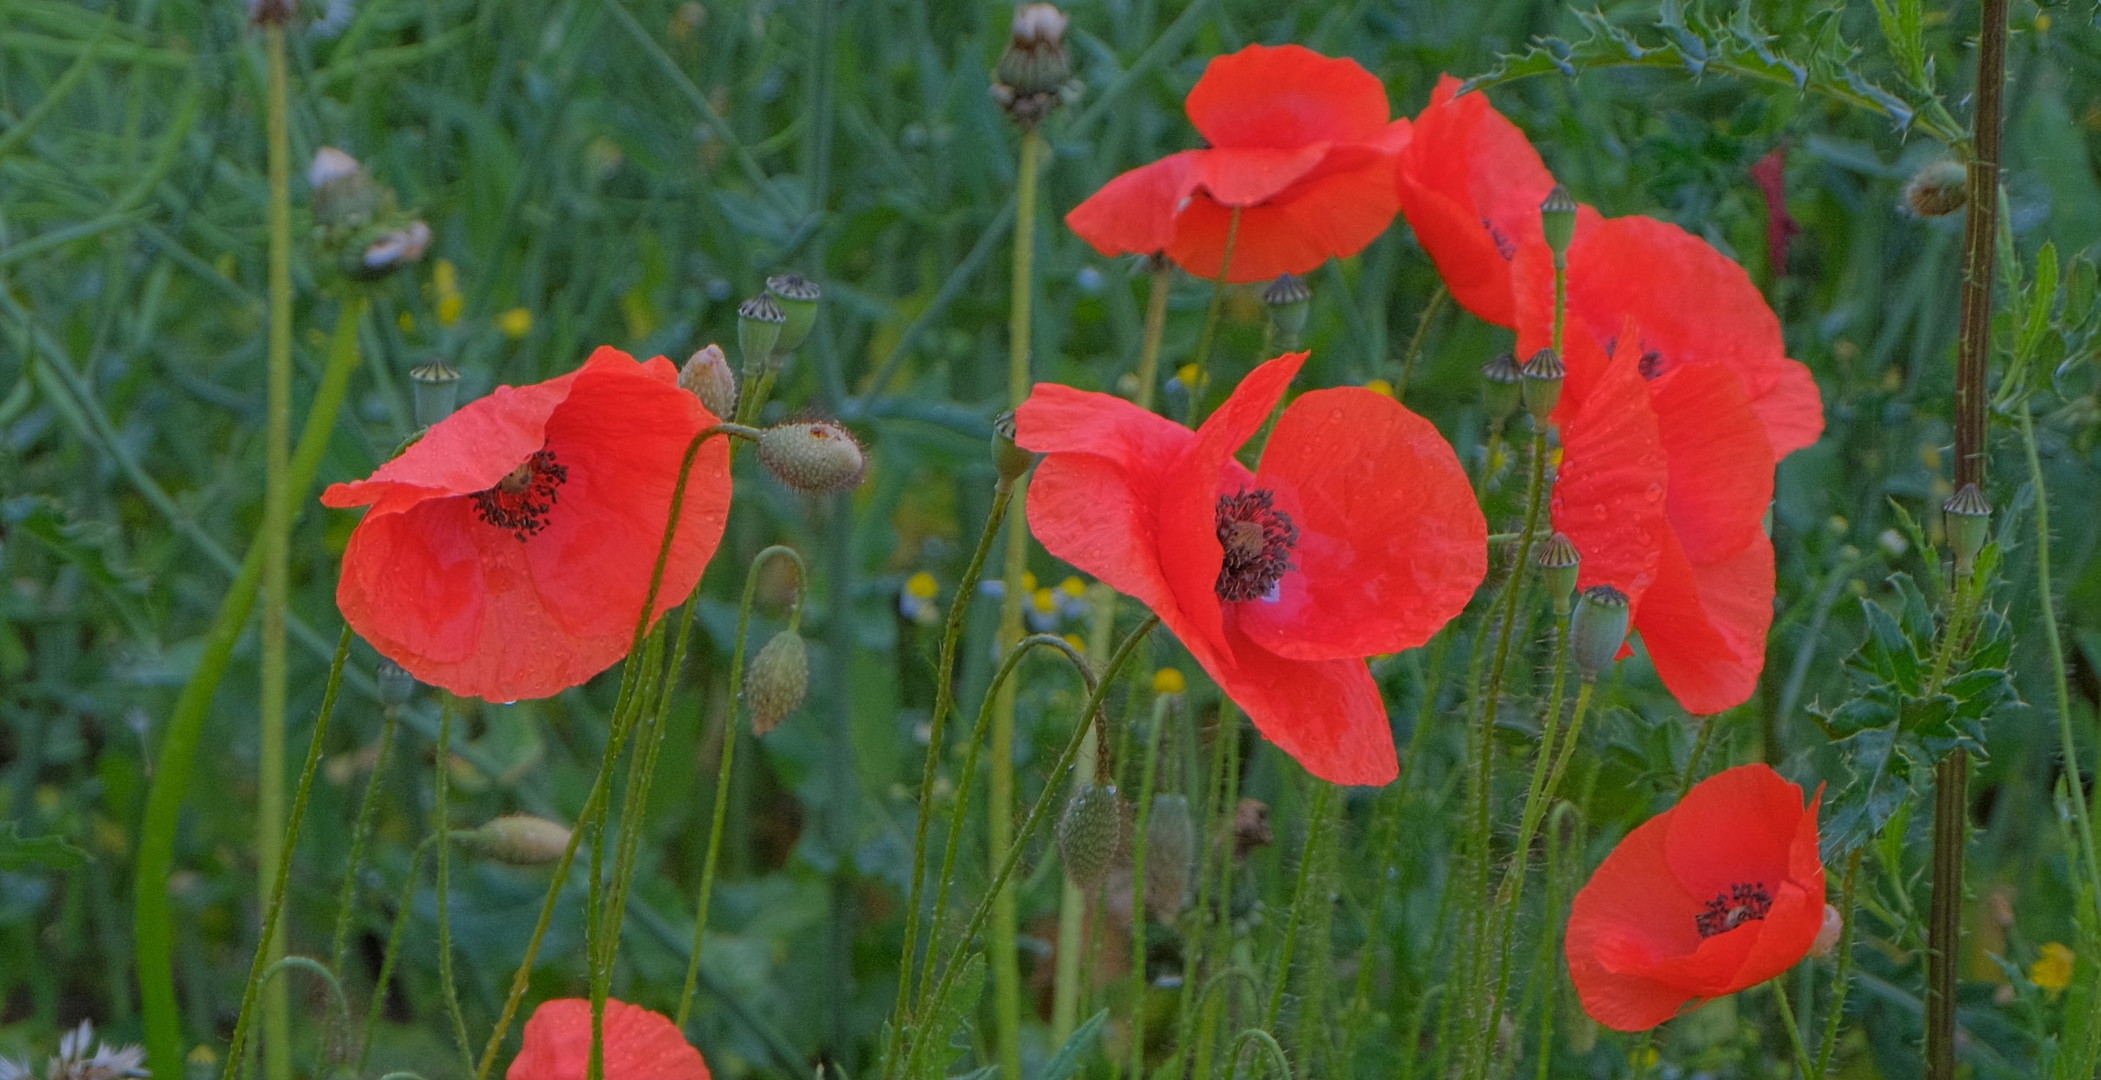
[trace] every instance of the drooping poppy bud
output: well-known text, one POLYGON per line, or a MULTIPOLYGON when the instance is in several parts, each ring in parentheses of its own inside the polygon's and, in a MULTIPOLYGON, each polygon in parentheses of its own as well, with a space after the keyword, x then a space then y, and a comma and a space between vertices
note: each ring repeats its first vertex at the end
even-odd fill
POLYGON ((858 441, 844 426, 832 421, 803 421, 775 426, 764 431, 757 440, 758 459, 773 475, 789 486, 804 493, 819 494, 848 490, 859 485, 865 473, 866 460, 858 441))
POLYGON ((489 821, 477 829, 456 834, 456 838, 471 851, 484 857, 517 866, 535 866, 551 864, 559 860, 566 851, 571 839, 571 830, 552 821, 528 815, 506 815, 489 821))
POLYGON ((1020 478, 1034 464, 1036 455, 1019 447, 1015 442, 1016 426, 1015 414, 1009 410, 993 420, 992 454, 997 471, 1002 480, 1010 483, 1020 478))
POLYGON ((1565 255, 1573 239, 1578 207, 1564 186, 1557 183, 1552 188, 1541 206, 1541 222, 1545 240, 1549 248, 1558 258, 1565 255))
POLYGON ((1631 614, 1629 598, 1611 585, 1597 585, 1585 591, 1575 607, 1570 626, 1570 653, 1585 681, 1594 681, 1600 672, 1612 664, 1627 635, 1631 614))
POLYGON ((1924 166, 1906 183, 1903 198, 1912 211, 1922 217, 1936 217, 1951 214, 1963 208, 1968 201, 1968 179, 1966 167, 1952 159, 1941 159, 1924 166))
POLYGON ((1295 348, 1310 314, 1311 291, 1303 279, 1294 274, 1286 273, 1278 277, 1264 290, 1263 298, 1275 327, 1278 347, 1288 350, 1295 348))
POLYGON ((776 634, 764 645, 752 662, 747 674, 744 695, 751 711, 754 735, 767 735, 801 705, 806 694, 808 677, 807 646, 796 630, 786 629, 776 634))
POLYGON ((692 354, 681 369, 678 380, 680 387, 696 395, 707 410, 719 419, 732 418, 736 407, 738 388, 736 375, 729 365, 725 354, 719 345, 711 344, 692 354))
POLYGON ((1484 410, 1492 420, 1503 420, 1513 413, 1522 401, 1523 371, 1511 352, 1503 352, 1482 366, 1484 410))
POLYGON ((1982 550, 1988 537, 1992 506, 1975 483, 1964 485, 1943 504, 1944 519, 1949 545, 1953 553, 1956 575, 1966 577, 1972 572, 1975 556, 1982 550))
POLYGON ((418 366, 410 374, 413 385, 414 413, 419 426, 428 427, 436 424, 450 416, 456 407, 460 372, 440 358, 418 366))
POLYGON ((1581 561, 1580 554, 1566 533, 1555 531, 1541 546, 1535 555, 1535 561, 1541 572, 1541 578, 1551 598, 1557 615, 1568 615, 1571 605, 1570 597, 1576 587, 1581 561))
POLYGON ((807 337, 814 325, 822 290, 818 284, 796 275, 778 275, 767 278, 766 291, 774 300, 787 319, 774 348, 780 353, 787 353, 798 347, 807 337))
POLYGON ((1523 365, 1523 396, 1526 407, 1537 423, 1546 424, 1560 398, 1566 369, 1559 355, 1551 348, 1542 348, 1523 365))
POLYGON ((418 681, 397 663, 390 659, 382 658, 376 669, 375 678, 380 703, 383 709, 392 712, 408 704, 418 681))
POLYGON ((1079 786, 1064 808, 1057 826, 1056 839, 1061 861, 1068 879, 1083 891, 1090 892, 1099 886, 1107 873, 1121 840, 1123 826, 1121 802, 1114 785, 1086 783, 1079 786))
POLYGON ((1194 856, 1195 828, 1188 798, 1180 794, 1158 794, 1154 798, 1147 822, 1146 905, 1157 921, 1170 924, 1180 912, 1187 897, 1194 856))
POLYGON ((1844 918, 1838 908, 1827 903, 1824 908, 1823 921, 1811 946, 1810 955, 1820 958, 1832 955, 1836 950, 1844 929, 1844 918))
POLYGON ((788 318, 771 295, 762 293, 742 303, 738 310, 738 343, 747 375, 758 370, 770 359, 780 340, 788 318))

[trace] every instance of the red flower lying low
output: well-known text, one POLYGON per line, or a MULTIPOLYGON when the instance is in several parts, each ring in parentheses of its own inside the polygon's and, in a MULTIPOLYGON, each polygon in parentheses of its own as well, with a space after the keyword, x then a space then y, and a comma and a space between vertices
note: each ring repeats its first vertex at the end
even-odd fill
MULTIPOLYGON (((711 1080, 705 1062, 671 1020, 650 1010, 610 999, 606 1002, 604 1022, 604 1080, 711 1080)), ((507 1080, 585 1080, 592 1038, 592 1009, 588 998, 549 1000, 538 1007, 523 1029, 523 1047, 507 1071, 507 1080)))
POLYGON ((1029 526, 1048 551, 1152 608, 1264 735, 1315 775, 1338 784, 1384 784, 1397 776, 1397 758, 1385 709, 1362 657, 1419 646, 1462 609, 1486 573, 1486 527, 1457 457, 1433 426, 1390 398, 1357 387, 1309 391, 1284 410, 1269 439, 1258 471, 1250 473, 1233 454, 1263 426, 1307 356, 1301 351, 1259 365, 1196 432, 1112 396, 1041 384, 1017 413, 1019 445, 1048 455, 1039 466, 1028 499, 1029 526))
POLYGON ((1330 257, 1352 256, 1385 231, 1399 208, 1392 183, 1393 157, 1408 141, 1409 123, 1390 119, 1390 107, 1382 83, 1352 60, 1325 57, 1297 45, 1253 46, 1212 61, 1186 101, 1189 118, 1211 148, 1178 153, 1115 178, 1068 215, 1067 225, 1104 255, 1164 253, 1191 274, 1216 278, 1225 252, 1234 207, 1242 212, 1227 274, 1232 282, 1248 282, 1312 270, 1330 257))
POLYGON ((1565 943, 1570 972, 1586 1013, 1604 1025, 1623 1031, 1647 1030, 1677 1014, 1687 1003, 1736 993, 1787 972, 1809 952, 1825 919, 1825 873, 1820 857, 1817 824, 1818 795, 1804 809, 1802 789, 1764 765, 1748 765, 1721 772, 1695 786, 1679 804, 1637 827, 1622 840, 1574 899, 1565 943))
MULTIPOLYGON (((618 350, 600 348, 578 371, 528 387, 504 387, 465 406, 364 481, 332 485, 321 497, 331 507, 372 506, 349 542, 336 597, 345 618, 370 644, 418 678, 460 694, 500 701, 547 696, 584 681, 625 656, 656 564, 682 459, 693 438, 717 420, 677 384, 677 370, 661 356, 642 365, 618 350)), ((720 541, 729 506, 728 446, 712 438, 696 454, 652 620, 689 596, 720 541)))

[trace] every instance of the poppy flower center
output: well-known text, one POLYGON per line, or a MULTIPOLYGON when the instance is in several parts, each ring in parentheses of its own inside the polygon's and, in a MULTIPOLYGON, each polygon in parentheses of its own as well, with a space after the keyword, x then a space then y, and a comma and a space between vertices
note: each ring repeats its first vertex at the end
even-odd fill
POLYGON ((1300 537, 1288 514, 1276 509, 1271 491, 1250 488, 1233 495, 1223 495, 1218 498, 1216 534, 1223 550, 1223 561, 1214 588, 1220 599, 1231 603, 1267 597, 1291 565, 1290 556, 1300 537))
POLYGON ((543 449, 536 452, 490 488, 473 495, 477 514, 486 523, 512 533, 521 544, 545 527, 547 516, 559 499, 559 490, 568 480, 568 468, 558 463, 552 451, 543 449))
POLYGON ((1759 921, 1766 918, 1772 906, 1772 897, 1762 882, 1734 884, 1728 891, 1719 893, 1706 903, 1704 911, 1695 917, 1697 930, 1703 939, 1737 928, 1748 921, 1759 921))

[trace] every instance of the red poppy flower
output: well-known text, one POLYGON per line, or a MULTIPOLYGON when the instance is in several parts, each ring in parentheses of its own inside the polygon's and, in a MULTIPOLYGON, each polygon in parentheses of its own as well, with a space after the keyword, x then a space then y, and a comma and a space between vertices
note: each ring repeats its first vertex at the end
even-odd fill
POLYGON ((1210 148, 1178 153, 1115 178, 1067 215, 1067 225, 1104 255, 1165 253, 1187 272, 1207 278, 1218 276, 1235 208, 1241 212, 1227 276, 1236 284, 1309 271, 1329 258, 1355 255, 1385 230, 1399 209, 1391 179, 1394 157, 1408 142, 1409 122, 1392 119, 1381 81, 1352 60, 1326 57, 1302 47, 1254 45, 1212 61, 1186 100, 1189 117, 1210 148))
MULTIPOLYGON (((604 1016, 604 1080, 709 1080, 710 1073, 701 1055, 668 1018, 650 1010, 608 998, 604 1016)), ((523 1029, 523 1047, 508 1069, 507 1080, 585 1080, 592 1038, 592 1008, 587 998, 549 1000, 538 1007, 523 1029)))
POLYGON ((1817 814, 1821 793, 1804 807, 1802 789, 1760 763, 1727 770, 1696 785, 1679 804, 1635 828, 1617 846, 1574 899, 1566 939, 1566 956, 1585 1012, 1602 1024, 1621 1031, 1647 1030, 1677 1014, 1687 1003, 1733 994, 1784 973, 1807 955, 1824 923, 1825 875, 1819 852, 1817 814))
POLYGON ((1428 107, 1416 118, 1412 139, 1399 156, 1395 175, 1401 209, 1456 301, 1482 320, 1505 327, 1516 325, 1509 267, 1521 245, 1543 245, 1539 209, 1556 182, 1522 131, 1494 109, 1482 93, 1457 94, 1460 81, 1448 75, 1441 78, 1428 107))
MULTIPOLYGON (((364 481, 332 485, 321 498, 330 507, 372 506, 349 540, 336 598, 347 620, 370 644, 420 679, 460 694, 502 701, 551 695, 608 668, 628 651, 663 538, 681 462, 694 436, 717 421, 693 395, 678 388, 676 369, 661 356, 642 364, 615 349, 601 348, 578 371, 528 387, 503 387, 465 406, 364 481)), ((729 506, 728 447, 712 438, 697 452, 652 620, 689 596, 720 540, 729 506)))
POLYGON ((1384 784, 1397 776, 1397 758, 1384 706, 1362 657, 1419 646, 1462 609, 1486 573, 1486 527, 1455 453, 1431 424, 1386 396, 1356 387, 1310 391, 1285 408, 1253 473, 1233 456, 1265 423, 1308 354, 1301 351, 1259 365, 1196 432, 1109 395, 1041 384, 1017 413, 1019 445, 1046 454, 1031 485, 1027 514, 1032 531, 1050 552, 1152 608, 1266 737, 1322 779, 1344 784, 1384 784))

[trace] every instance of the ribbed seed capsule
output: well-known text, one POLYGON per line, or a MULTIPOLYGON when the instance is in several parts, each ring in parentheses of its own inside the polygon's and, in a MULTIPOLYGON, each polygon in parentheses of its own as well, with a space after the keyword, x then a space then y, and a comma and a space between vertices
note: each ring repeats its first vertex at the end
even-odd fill
POLYGON ((1090 892, 1098 887, 1106 876, 1121 842, 1123 825, 1121 802, 1114 785, 1084 783, 1070 798, 1058 822, 1056 838, 1061 861, 1067 878, 1082 891, 1090 892))
POLYGON ((1954 557, 1955 571, 1958 576, 1968 576, 1972 571, 1975 558, 1988 540, 1991 506, 1976 484, 1970 483, 1964 485, 1943 504, 1944 519, 1949 545, 1954 557))
POLYGON ((1631 613, 1629 597, 1610 585, 1597 585, 1585 591, 1575 607, 1570 626, 1570 653, 1585 681, 1592 681, 1613 663, 1628 634, 1631 613))
POLYGON ((527 815, 508 815, 491 820, 478 829, 456 834, 458 841, 476 854, 513 865, 524 866, 546 865, 558 861, 565 852, 571 838, 571 830, 552 821, 527 815))
POLYGON ((1179 794, 1159 794, 1154 797, 1147 822, 1146 883, 1146 907, 1160 923, 1171 923, 1181 911, 1187 897, 1195 851, 1195 825, 1187 796, 1179 794))
POLYGON ((1276 330, 1277 344, 1281 349, 1294 348, 1307 323, 1310 312, 1311 291, 1304 281, 1296 275, 1287 273, 1280 276, 1265 289, 1263 297, 1276 330))
POLYGON ((409 702, 418 681, 401 666, 390 659, 381 658, 375 674, 380 704, 384 710, 397 710, 409 702))
POLYGON ((1015 481, 1026 472, 1034 463, 1036 455, 1020 447, 1015 440, 1017 432, 1015 414, 1010 411, 999 415, 993 422, 992 452, 996 468, 1000 477, 1007 482, 1015 481))
POLYGON ((414 407, 417 423, 423 427, 429 427, 449 417, 456 407, 460 372, 442 360, 434 360, 412 369, 414 407))
POLYGON ((1511 415, 1521 403, 1522 394, 1523 372, 1512 353, 1504 352, 1483 365, 1480 370, 1483 381, 1483 398, 1484 410, 1491 419, 1502 420, 1511 415))
POLYGON ((1564 255, 1572 242, 1578 210, 1577 204, 1562 185, 1555 184, 1541 206, 1541 218, 1544 238, 1550 250, 1557 256, 1564 255))
POLYGON ((772 637, 761 649, 752 662, 746 677, 744 695, 751 712, 754 735, 765 736, 802 704, 806 693, 808 674, 807 649, 804 641, 795 630, 783 630, 772 637))
POLYGON ((744 366, 748 374, 766 363, 775 352, 787 321, 786 315, 770 295, 763 293, 741 304, 738 311, 738 342, 744 366))
POLYGON ((815 494, 843 491, 858 486, 865 474, 866 459, 858 442, 845 427, 830 421, 806 421, 780 425, 764 430, 758 439, 757 450, 760 463, 784 483, 799 491, 815 494))
POLYGON ((816 283, 796 275, 778 275, 766 279, 766 291, 774 300, 786 319, 774 348, 779 352, 786 353, 798 347, 807 337, 814 325, 822 290, 816 283))
POLYGON ((1553 348, 1543 348, 1523 365, 1523 399, 1528 411, 1538 423, 1545 424, 1559 401, 1566 372, 1565 366, 1553 348))
POLYGON ((1568 614, 1571 604, 1570 598, 1576 586, 1580 569, 1581 557, 1570 538, 1564 533, 1556 531, 1542 544, 1535 556, 1542 580, 1551 598, 1557 615, 1568 614))

